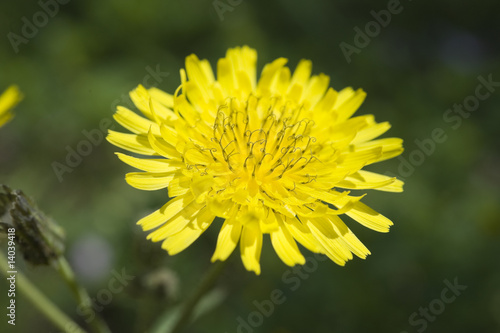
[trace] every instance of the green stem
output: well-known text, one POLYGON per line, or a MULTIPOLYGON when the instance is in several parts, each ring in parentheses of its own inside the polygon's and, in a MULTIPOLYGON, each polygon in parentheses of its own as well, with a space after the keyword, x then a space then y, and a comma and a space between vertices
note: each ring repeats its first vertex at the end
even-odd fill
POLYGON ((219 261, 214 263, 210 269, 205 275, 195 291, 179 309, 175 309, 173 313, 171 311, 167 312, 166 315, 162 316, 151 332, 158 333, 178 333, 192 320, 193 313, 203 296, 209 292, 214 285, 218 277, 220 276, 227 261, 219 261), (172 319, 172 313, 175 318, 172 325, 166 323, 172 319), (166 327, 171 327, 171 329, 166 329, 166 327))
MULTIPOLYGON (((73 333, 85 333, 85 331, 65 314, 49 299, 36 288, 21 272, 17 271, 15 274, 16 278, 15 283, 18 290, 42 313, 56 326, 63 330, 64 332, 73 333)), ((7 277, 11 274, 6 273, 10 271, 7 260, 3 253, 0 252, 0 268, 3 274, 7 277)))
POLYGON ((226 261, 217 261, 205 276, 201 282, 197 289, 186 302, 182 309, 177 321, 172 330, 172 333, 178 333, 182 328, 188 324, 191 318, 193 310, 202 297, 212 288, 216 281, 223 271, 226 261))
MULTIPOLYGON (((63 278, 71 290, 75 297, 79 306, 84 311, 88 313, 94 313, 94 310, 92 308, 92 302, 90 297, 86 289, 77 282, 75 275, 71 267, 67 261, 64 256, 60 256, 55 260, 53 261, 53 265, 55 268, 63 278)), ((93 319, 89 324, 93 332, 100 333, 109 333, 111 332, 109 328, 102 318, 96 313, 93 319)))

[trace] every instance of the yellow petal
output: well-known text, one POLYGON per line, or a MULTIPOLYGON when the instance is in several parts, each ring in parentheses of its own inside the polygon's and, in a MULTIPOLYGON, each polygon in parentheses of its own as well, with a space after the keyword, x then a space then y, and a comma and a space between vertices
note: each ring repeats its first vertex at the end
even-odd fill
POLYGON ((220 199, 216 196, 212 197, 207 197, 207 205, 208 207, 216 216, 228 219, 232 216, 233 216, 233 212, 238 208, 234 203, 232 200, 224 200, 220 199))
POLYGON ((321 74, 317 76, 313 76, 309 82, 303 97, 312 103, 311 104, 313 108, 324 95, 328 88, 329 83, 330 79, 326 74, 321 74))
POLYGON ((376 231, 383 232, 388 232, 390 226, 394 224, 387 218, 364 204, 360 202, 357 202, 352 209, 345 214, 347 215, 366 227, 376 231))
POLYGON ((328 209, 328 206, 324 204, 320 203, 315 203, 313 205, 311 204, 307 205, 309 206, 302 205, 294 207, 294 211, 300 216, 309 217, 319 217, 323 216, 327 213, 328 209), (312 208, 308 207, 312 205, 312 208))
POLYGON ((312 62, 309 60, 301 59, 294 72, 290 82, 290 92, 296 84, 298 86, 306 87, 310 77, 312 70, 312 62))
POLYGON ((178 143, 178 137, 177 133, 174 129, 169 126, 162 124, 160 128, 161 135, 164 140, 171 145, 174 146, 178 143))
POLYGON ((177 175, 175 171, 170 172, 159 173, 147 172, 137 172, 127 173, 125 178, 128 184, 138 189, 150 191, 161 189, 167 187, 172 180, 177 175))
POLYGON ((141 219, 136 224, 141 225, 144 231, 149 230, 155 228, 169 220, 178 213, 184 209, 187 205, 193 201, 194 197, 189 194, 177 197, 170 200, 163 206, 158 210, 147 216, 141 219))
POLYGON ((129 151, 135 153, 152 156, 159 155, 153 148, 149 142, 147 135, 131 134, 127 134, 108 130, 108 134, 106 140, 112 144, 118 147, 129 151))
POLYGON ((301 218, 309 228, 314 236, 319 242, 327 251, 326 255, 333 261, 339 265, 344 266, 346 261, 352 259, 352 254, 344 247, 339 235, 335 231, 331 224, 327 218, 301 218))
POLYGON ((335 191, 331 191, 319 190, 312 187, 303 185, 297 186, 297 190, 313 197, 327 203, 333 204, 338 206, 339 204, 343 206, 349 202, 349 200, 345 200, 348 194, 347 192, 340 193, 335 191))
POLYGON ((183 195, 190 191, 191 177, 186 176, 182 175, 182 176, 178 175, 180 176, 175 177, 170 183, 168 187, 168 192, 170 197, 174 197, 176 196, 183 195))
POLYGON ((199 112, 189 103, 185 95, 175 96, 175 110, 182 116, 182 121, 175 124, 175 129, 179 132, 182 127, 186 127, 186 122, 190 126, 195 127, 200 118, 199 112))
POLYGON ((355 91, 351 88, 353 87, 347 87, 338 92, 338 93, 336 101, 334 107, 336 109, 342 105, 347 101, 353 97, 355 96, 355 91))
POLYGON ((140 85, 138 85, 135 89, 130 92, 129 95, 132 101, 137 108, 145 115, 149 118, 149 119, 154 120, 154 118, 151 112, 150 107, 150 100, 151 98, 148 91, 144 86, 140 85))
POLYGON ((391 151, 399 149, 402 147, 403 140, 399 138, 383 138, 385 139, 380 139, 366 142, 354 145, 354 150, 357 151, 367 150, 379 147, 381 147, 383 152, 391 151))
POLYGON ((273 84, 275 80, 277 74, 280 73, 281 69, 286 63, 288 59, 282 58, 278 58, 271 63, 265 65, 262 71, 261 76, 257 85, 257 93, 264 95, 269 95, 272 91, 273 84))
POLYGON ((116 113, 112 116, 116 121, 125 128, 129 130, 133 133, 140 134, 147 134, 150 128, 153 132, 154 135, 160 135, 159 126, 154 122, 150 120, 140 116, 128 109, 118 105, 116 113))
POLYGON ((252 89, 256 89, 256 72, 257 54, 256 50, 251 48, 247 46, 243 46, 240 51, 242 62, 242 69, 247 73, 250 80, 252 89))
POLYGON ((258 208, 261 212, 261 217, 259 223, 261 232, 266 234, 270 234, 278 230, 280 227, 276 218, 276 214, 273 213, 272 209, 270 209, 264 206, 259 203, 256 207, 257 210, 258 208))
POLYGON ((332 88, 329 88, 327 92, 323 97, 320 102, 318 102, 315 109, 324 113, 331 118, 333 116, 337 117, 336 116, 336 114, 331 112, 334 106, 337 99, 338 94, 339 93, 332 88))
POLYGON ((184 229, 173 235, 167 238, 162 244, 162 248, 168 251, 169 255, 174 255, 182 251, 192 244, 210 225, 215 217, 206 207, 201 209, 199 213, 196 215, 195 219, 188 224, 184 229))
POLYGON ((390 192, 403 192, 403 182, 393 177, 390 177, 371 172, 361 170, 357 172, 348 176, 341 182, 337 183, 337 187, 343 188, 354 189, 375 189, 390 192))
POLYGON ((205 89, 202 88, 192 81, 189 81, 183 85, 183 89, 185 92, 188 99, 191 104, 197 111, 201 113, 208 108, 209 96, 205 89))
MULTIPOLYGON (((207 60, 200 61, 196 55, 192 54, 186 58, 186 70, 189 80, 195 82, 200 88, 205 87, 209 87, 214 80, 213 73, 207 70, 210 66, 207 60), (202 65, 203 62, 206 65, 202 65)), ((208 97, 207 93, 205 90, 203 93, 208 97)))
POLYGON ((280 94, 285 95, 289 86, 291 77, 291 73, 289 68, 288 67, 284 67, 280 69, 275 86, 276 92, 280 94))
POLYGON ((211 259, 212 262, 219 260, 223 261, 227 259, 237 246, 241 233, 242 228, 242 224, 233 219, 226 219, 219 233, 217 242, 216 249, 211 259))
POLYGON ((366 94, 362 89, 358 89, 356 92, 352 93, 352 89, 348 90, 344 89, 339 94, 337 99, 335 108, 338 115, 337 121, 341 122, 346 120, 354 114, 363 102, 366 96, 366 94), (345 96, 344 93, 342 93, 346 90, 345 96))
POLYGON ((329 216, 329 219, 337 234, 341 236, 347 248, 357 256, 363 259, 371 253, 352 232, 338 216, 329 216))
POLYGON ((236 79, 233 67, 229 59, 225 58, 221 58, 223 59, 219 59, 217 66, 217 79, 226 94, 233 95, 233 93, 237 88, 236 83, 236 79))
POLYGON ((145 171, 149 172, 158 173, 174 171, 178 170, 184 166, 184 165, 181 161, 169 159, 154 159, 138 158, 127 155, 120 153, 116 153, 120 160, 129 165, 135 168, 145 171))
POLYGON ((9 111, 18 104, 22 100, 23 96, 19 89, 16 85, 10 85, 0 96, 0 127, 7 123, 12 117, 12 113, 9 111))
POLYGON ((18 104, 21 100, 22 100, 23 96, 19 89, 17 85, 10 85, 0 96, 0 110, 6 110, 11 108, 18 104))
POLYGON ((194 220, 196 215, 200 212, 203 206, 194 203, 194 200, 186 206, 178 213, 153 232, 148 235, 146 239, 150 239, 154 242, 160 241, 165 239, 181 231, 190 223, 194 220))
MULTIPOLYGON (((275 231, 270 234, 273 247, 280 258, 283 262, 289 266, 293 266, 297 264, 305 264, 305 259, 299 250, 296 243, 291 234, 285 226, 279 214, 277 214, 276 218, 280 227, 275 231)), ((275 214, 271 212, 270 214, 275 214)))
POLYGON ((352 142, 353 144, 357 144, 365 142, 373 139, 381 135, 390 129, 391 125, 387 122, 382 122, 384 123, 380 123, 372 125, 371 125, 357 132, 356 136, 352 142))
POLYGON ((184 152, 184 156, 186 160, 187 163, 191 165, 208 165, 213 162, 214 162, 213 158, 208 151, 200 151, 199 149, 195 148, 191 148, 184 152))
POLYGON ((200 62, 201 71, 202 70, 204 74, 204 75, 207 79, 208 84, 210 85, 214 83, 215 81, 214 74, 211 66, 208 60, 204 59, 200 62))
POLYGON ((241 93, 240 96, 247 96, 253 91, 252 82, 247 72, 243 71, 239 71, 236 73, 236 77, 238 84, 239 89, 241 93))
POLYGON ((320 253, 322 248, 312 234, 309 228, 301 223, 297 218, 283 217, 284 224, 286 228, 290 231, 291 235, 303 246, 312 252, 320 253))
POLYGON ((262 240, 263 236, 258 226, 258 223, 253 223, 244 225, 241 237, 240 246, 241 255, 242 261, 245 267, 249 271, 253 271, 259 276, 261 270, 259 261, 261 253, 262 245, 262 240))
POLYGON ((382 147, 376 147, 368 149, 352 152, 344 153, 336 160, 340 167, 351 170, 356 171, 363 167, 364 165, 372 163, 377 160, 381 157, 383 152, 382 147))
POLYGON ((181 155, 180 154, 175 148, 160 137, 156 137, 152 132, 153 131, 149 131, 147 136, 150 146, 159 154, 167 158, 172 159, 181 159, 181 155))
POLYGON ((174 100, 173 95, 167 93, 155 87, 153 87, 148 89, 148 92, 151 97, 162 104, 166 107, 171 108, 173 108, 174 104, 174 100))

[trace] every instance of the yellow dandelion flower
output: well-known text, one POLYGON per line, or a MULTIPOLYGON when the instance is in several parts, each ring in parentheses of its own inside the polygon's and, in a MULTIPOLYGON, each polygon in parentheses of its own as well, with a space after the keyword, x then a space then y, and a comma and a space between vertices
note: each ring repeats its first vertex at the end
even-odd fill
POLYGON ((22 95, 17 86, 12 85, 5 91, 0 95, 0 127, 7 123, 13 116, 11 109, 17 105, 22 99, 22 95))
POLYGON ((216 78, 209 62, 191 55, 186 58, 186 69, 180 69, 181 84, 173 95, 154 88, 139 86, 129 95, 145 118, 120 105, 113 118, 132 134, 110 131, 107 140, 118 147, 150 158, 138 158, 117 152, 120 160, 142 171, 127 173, 126 180, 131 186, 143 190, 157 190, 167 188, 170 199, 163 207, 138 221, 153 242, 162 242, 162 247, 171 255, 181 252, 191 244, 219 217, 225 220, 221 227, 212 261, 226 260, 239 243, 242 261, 247 270, 260 274, 260 257, 264 234, 269 234, 272 245, 283 262, 290 266, 306 263, 297 243, 313 252, 324 254, 337 264, 343 265, 355 255, 363 259, 370 253, 339 217, 343 213, 366 227, 381 232, 387 232, 392 222, 360 201, 363 196, 352 195, 349 190, 373 189, 401 193, 403 183, 397 179, 363 170, 364 166, 397 156, 403 151, 401 138, 375 139, 391 128, 388 122, 377 123, 372 115, 352 117, 365 98, 365 91, 348 88, 339 91, 329 88, 329 77, 323 74, 311 76, 312 62, 303 59, 293 73, 285 65, 288 59, 280 58, 264 66, 259 81, 256 74, 257 51, 245 46, 227 50, 226 57, 218 60, 216 78))

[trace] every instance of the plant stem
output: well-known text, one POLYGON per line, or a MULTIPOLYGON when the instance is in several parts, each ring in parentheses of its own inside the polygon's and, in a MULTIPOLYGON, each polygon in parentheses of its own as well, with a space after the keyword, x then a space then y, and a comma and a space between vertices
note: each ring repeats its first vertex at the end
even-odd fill
POLYGON ((170 311, 170 315, 166 315, 162 316, 158 324, 154 326, 152 332, 159 333, 159 332, 178 333, 192 320, 193 313, 200 301, 211 289, 219 276, 220 276, 227 261, 219 261, 214 263, 208 272, 204 276, 194 293, 177 309, 170 311), (173 325, 167 324, 168 321, 172 320, 172 316, 175 317, 173 325), (166 329, 168 327, 171 329, 166 329))
POLYGON ((183 307, 180 315, 177 321, 172 330, 172 333, 178 333, 185 325, 189 323, 193 311, 195 307, 202 297, 212 288, 216 281, 223 271, 226 261, 217 261, 204 277, 197 289, 186 302, 183 307))
MULTIPOLYGON (((57 270, 71 290, 75 297, 79 306, 84 311, 90 313, 95 313, 95 312, 92 308, 92 302, 90 297, 86 289, 77 282, 75 275, 71 267, 67 261, 64 256, 60 256, 55 260, 53 262, 53 267, 57 270)), ((109 333, 111 332, 109 328, 100 315, 96 313, 94 317, 89 324, 93 332, 100 333, 109 333)))
MULTIPOLYGON (((36 288, 21 272, 17 271, 15 274, 16 278, 15 283, 18 290, 42 313, 56 326, 63 330, 64 332, 73 333, 86 333, 83 329, 58 308, 55 304, 36 288)), ((0 268, 5 276, 8 277, 8 271, 10 271, 7 260, 3 253, 0 252, 0 268)))

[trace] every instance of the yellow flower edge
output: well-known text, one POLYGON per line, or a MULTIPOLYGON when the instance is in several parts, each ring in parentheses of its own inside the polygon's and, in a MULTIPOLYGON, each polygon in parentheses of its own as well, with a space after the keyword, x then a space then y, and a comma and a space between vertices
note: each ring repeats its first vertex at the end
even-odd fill
POLYGON ((212 223, 217 216, 224 219, 211 261, 226 260, 239 243, 242 262, 247 270, 260 274, 260 257, 264 234, 269 234, 272 245, 280 259, 287 265, 305 264, 305 259, 296 243, 311 251, 323 254, 342 267, 354 255, 364 259, 370 252, 351 231, 339 216, 344 214, 368 228, 386 233, 393 222, 361 202, 363 195, 353 195, 349 191, 371 189, 393 192, 402 192, 403 182, 395 178, 363 170, 365 166, 392 158, 402 153, 402 140, 398 138, 375 139, 391 128, 388 122, 377 123, 372 115, 352 117, 365 98, 365 91, 348 87, 339 91, 329 88, 329 77, 323 74, 311 76, 312 62, 301 60, 293 73, 286 65, 287 59, 279 58, 265 65, 258 81, 256 73, 257 51, 246 46, 228 49, 225 57, 217 60, 216 77, 209 62, 191 54, 186 59, 186 68, 180 70, 181 84, 173 95, 153 87, 148 89, 140 85, 129 94, 142 116, 120 105, 113 118, 131 133, 123 133, 110 130, 107 139, 113 145, 144 157, 116 153, 121 161, 141 171, 128 173, 125 178, 128 184, 142 190, 168 189, 169 201, 159 209, 137 222, 146 231, 151 231, 146 238, 159 243, 171 255, 181 252, 194 242, 212 223))
POLYGON ((6 124, 13 116, 11 111, 23 98, 22 94, 19 89, 17 85, 10 85, 0 96, 0 127, 6 124))

